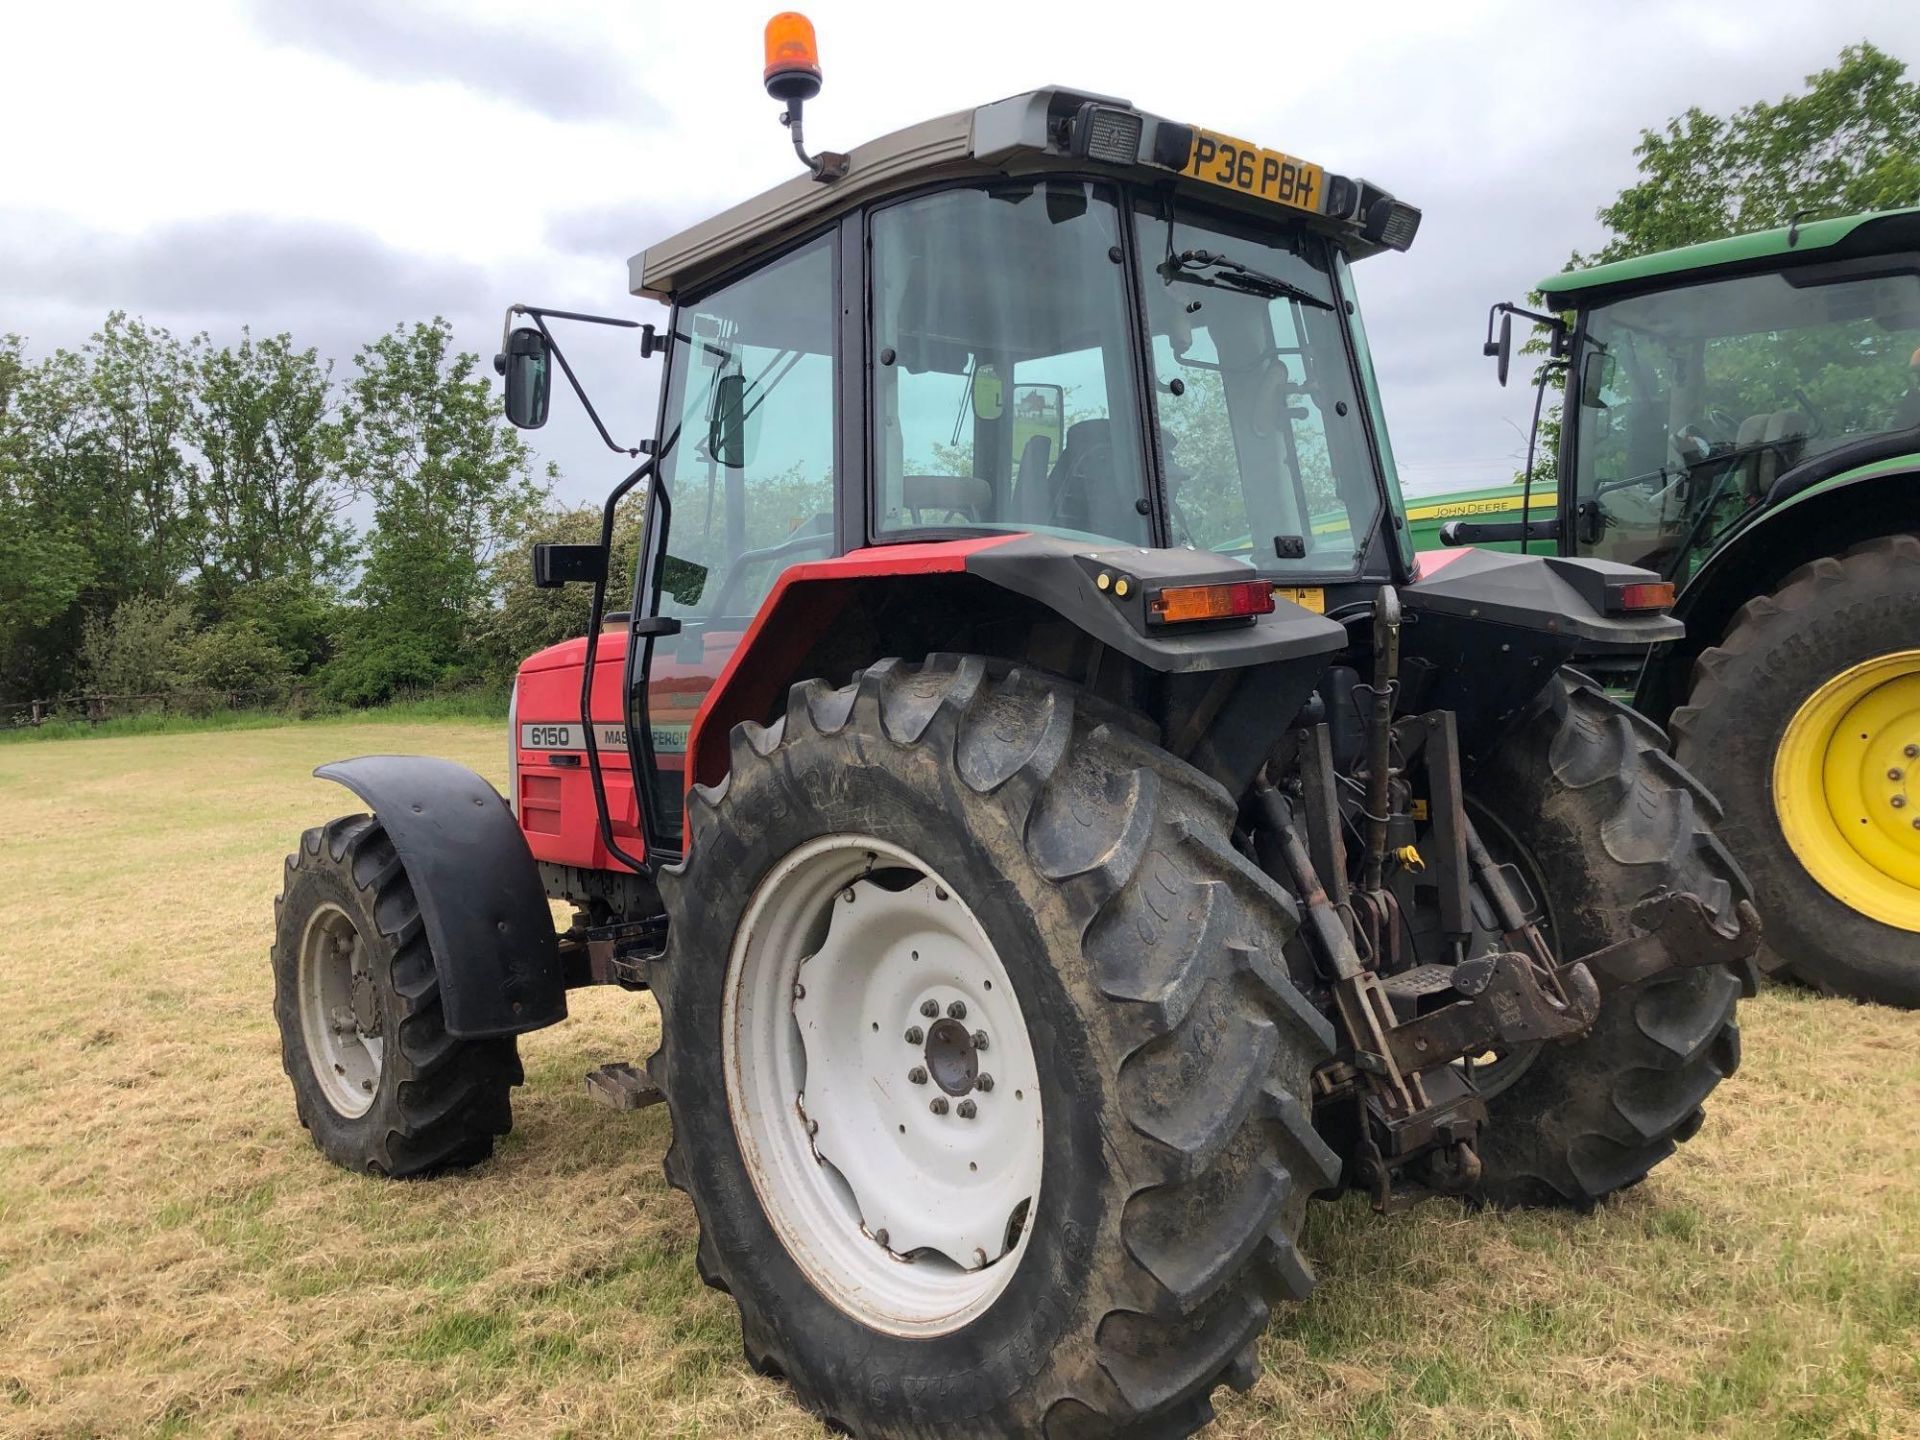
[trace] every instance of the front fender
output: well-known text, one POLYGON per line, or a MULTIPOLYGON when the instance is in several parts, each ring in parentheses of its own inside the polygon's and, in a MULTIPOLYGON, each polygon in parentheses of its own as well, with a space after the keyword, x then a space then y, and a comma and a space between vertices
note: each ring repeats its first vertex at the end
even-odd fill
POLYGON ((416 897, 438 975, 445 1026, 452 1036, 469 1039, 500 1037, 536 1030, 566 1018, 566 998, 556 934, 536 864, 505 801, 484 779, 462 765, 430 756, 371 755, 321 765, 314 775, 342 784, 369 806, 393 843, 416 897))

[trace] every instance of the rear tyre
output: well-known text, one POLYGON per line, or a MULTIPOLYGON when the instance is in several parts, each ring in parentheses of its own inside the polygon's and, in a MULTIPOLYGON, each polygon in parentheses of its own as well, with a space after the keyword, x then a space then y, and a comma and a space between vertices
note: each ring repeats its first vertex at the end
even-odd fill
POLYGON ((1289 982, 1278 956, 1298 920, 1290 901, 1230 845, 1231 799, 1204 777, 1138 737, 1126 719, 1057 682, 969 657, 937 656, 921 666, 882 660, 841 690, 817 681, 794 687, 782 721, 735 727, 727 780, 692 794, 690 858, 661 884, 672 921, 667 960, 654 971, 664 1026, 653 1073, 663 1081, 675 1126, 666 1177, 694 1201, 702 1277, 736 1299, 750 1363, 787 1379, 805 1404, 858 1436, 1186 1436, 1206 1423, 1215 1386, 1250 1386, 1271 1301, 1306 1294, 1312 1277, 1294 1247, 1308 1196, 1337 1178, 1338 1161, 1313 1132, 1305 1099, 1310 1071, 1330 1053, 1332 1031, 1289 982), (934 1031, 957 1007, 990 1038, 984 1049, 934 1031))
POLYGON ((1765 926, 1763 965, 1831 993, 1908 1008, 1920 1007, 1920 679, 1920 536, 1900 535, 1870 541, 1837 558, 1825 557, 1795 571, 1773 594, 1752 599, 1737 615, 1723 641, 1698 657, 1688 702, 1671 717, 1677 755, 1709 784, 1727 808, 1722 834, 1751 874, 1765 926))
MULTIPOLYGON (((1738 868, 1709 828, 1718 808, 1699 782, 1669 757, 1661 730, 1575 673, 1563 672, 1536 701, 1528 719, 1468 781, 1469 798, 1518 853, 1553 922, 1551 938, 1561 956, 1580 956, 1634 935, 1629 917, 1639 903, 1663 891, 1696 893, 1727 934, 1735 933, 1734 905, 1748 893, 1738 868)), ((1607 996, 1592 1030, 1571 1043, 1542 1045, 1518 1072, 1501 1073, 1481 1145, 1480 1197, 1502 1205, 1554 1204, 1583 1208, 1641 1179, 1701 1127, 1706 1096, 1738 1066, 1740 1047, 1734 1007, 1748 979, 1723 966, 1674 971, 1607 996)))
POLYGON ((510 1090, 523 1079, 514 1039, 458 1040, 445 1032, 437 968, 404 867, 377 818, 356 814, 304 832, 299 851, 287 859, 271 958, 284 1068, 293 1085, 298 1116, 324 1154, 347 1169, 400 1178, 473 1165, 492 1154, 494 1140, 511 1126, 510 1090))

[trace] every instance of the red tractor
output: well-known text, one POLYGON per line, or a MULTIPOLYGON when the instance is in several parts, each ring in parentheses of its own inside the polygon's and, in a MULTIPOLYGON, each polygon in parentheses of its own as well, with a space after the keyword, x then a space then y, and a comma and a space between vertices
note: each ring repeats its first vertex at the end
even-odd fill
MULTIPOLYGON (((600 543, 538 549, 540 581, 592 585, 588 633, 528 659, 514 689, 509 796, 447 761, 382 755, 325 766, 368 810, 308 832, 288 866, 273 958, 287 1074, 319 1148, 348 1168, 404 1177, 482 1161, 509 1124, 518 1035, 564 1018, 569 988, 607 983, 655 995, 663 1043, 647 1064, 602 1067, 589 1089, 619 1105, 666 1100, 675 1132, 664 1168, 698 1215, 700 1272, 737 1301, 749 1360, 858 1436, 1184 1436, 1206 1422, 1216 1385, 1248 1386, 1270 1307, 1313 1284, 1296 1243, 1308 1198, 1351 1185, 1387 1207, 1422 1191, 1583 1207, 1640 1179, 1701 1125, 1704 1098, 1738 1063, 1735 1011, 1759 937, 1740 873, 1710 831, 1717 809, 1651 725, 1562 664, 1576 649, 1636 651, 1679 632, 1657 575, 1609 562, 1468 552, 1414 562, 1349 266, 1412 242, 1420 214, 1375 185, 1092 93, 1050 87, 915 126, 841 155, 807 155, 799 109, 819 84, 808 32, 782 17, 768 75, 808 172, 635 258, 632 290, 668 305, 660 421, 639 465, 608 497, 600 543), (644 527, 630 613, 605 614, 618 502, 643 485, 644 527)), ((555 362, 579 395, 543 309, 517 306, 501 360, 513 420, 543 422, 555 362)))

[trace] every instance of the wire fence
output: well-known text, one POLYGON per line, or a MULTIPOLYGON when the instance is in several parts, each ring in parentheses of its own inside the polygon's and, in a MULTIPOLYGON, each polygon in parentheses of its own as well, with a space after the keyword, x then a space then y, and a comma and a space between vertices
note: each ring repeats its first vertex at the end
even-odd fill
POLYGON ((99 724, 109 720, 134 716, 205 716, 227 711, 271 711, 299 719, 315 712, 317 698, 307 684, 266 690, 220 689, 177 689, 146 694, 79 693, 61 697, 0 702, 0 728, 35 727, 52 722, 99 724))

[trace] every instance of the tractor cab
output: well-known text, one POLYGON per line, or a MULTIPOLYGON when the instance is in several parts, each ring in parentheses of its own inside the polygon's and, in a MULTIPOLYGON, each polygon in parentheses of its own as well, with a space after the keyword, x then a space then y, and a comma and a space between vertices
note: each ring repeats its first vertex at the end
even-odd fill
POLYGON ((1654 568, 1683 588, 1721 545, 1779 505, 1862 466, 1911 453, 1920 442, 1920 209, 1800 224, 1570 272, 1540 282, 1554 332, 1554 358, 1541 375, 1565 376, 1557 506, 1543 495, 1540 510, 1553 518, 1534 539, 1565 535, 1564 551, 1654 568))
MULTIPOLYGON (((695 716, 776 585, 807 564, 885 565, 883 546, 1043 544, 1061 552, 1172 551, 1204 555, 1214 577, 1316 612, 1412 575, 1397 486, 1350 270, 1355 259, 1412 243, 1420 213, 1371 183, 1090 92, 1051 87, 940 118, 876 140, 632 258, 633 293, 670 305, 669 320, 644 342, 666 354, 662 404, 650 451, 646 556, 632 611, 644 621, 632 665, 639 800, 612 828, 675 854, 695 716)), ((520 722, 560 720, 588 648, 599 666, 626 664, 625 632, 534 659, 521 687, 520 722)), ((531 323, 506 336, 511 373, 540 377, 509 393, 522 422, 545 418, 552 312, 516 307, 531 323)), ((533 809, 590 777, 541 775, 533 809)), ((1133 585, 1125 579, 1093 601, 1125 601, 1133 585)), ((586 843, 582 863, 618 857, 586 843)), ((538 773, 551 751, 524 744, 538 773)))

